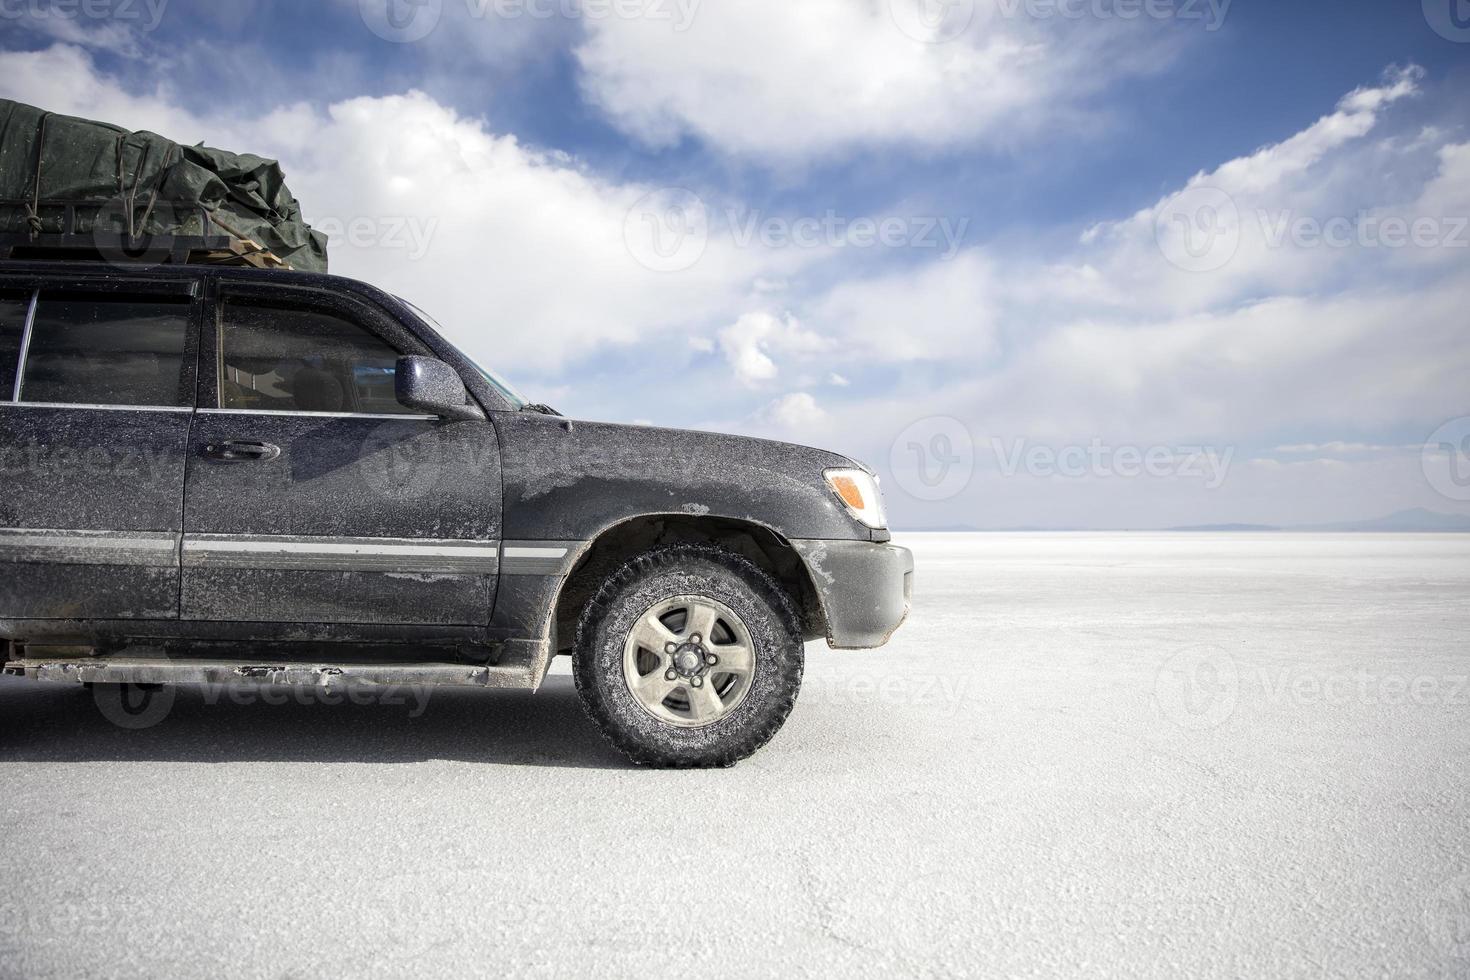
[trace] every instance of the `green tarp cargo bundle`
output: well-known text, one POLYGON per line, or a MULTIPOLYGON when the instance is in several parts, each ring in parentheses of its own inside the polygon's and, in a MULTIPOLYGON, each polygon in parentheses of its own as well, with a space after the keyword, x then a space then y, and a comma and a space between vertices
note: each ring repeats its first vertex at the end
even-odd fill
POLYGON ((284 265, 303 271, 327 271, 326 237, 307 225, 276 161, 248 154, 237 154, 200 146, 184 146, 150 132, 132 132, 108 124, 56 114, 0 98, 0 242, 31 254, 42 247, 73 248, 90 243, 105 254, 111 245, 130 255, 140 242, 166 255, 180 251, 226 253, 225 258, 252 258, 251 264, 284 265))

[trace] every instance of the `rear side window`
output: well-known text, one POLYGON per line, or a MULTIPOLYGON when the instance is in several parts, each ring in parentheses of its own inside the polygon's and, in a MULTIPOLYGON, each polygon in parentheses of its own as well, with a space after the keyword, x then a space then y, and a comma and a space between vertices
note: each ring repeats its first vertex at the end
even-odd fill
POLYGON ((53 293, 41 291, 24 364, 20 400, 27 402, 132 406, 191 406, 193 399, 184 389, 184 364, 191 305, 186 298, 124 297, 53 293))
POLYGON ((30 303, 30 294, 22 293, 0 292, 0 402, 11 400, 13 392, 25 322, 30 303))
POLYGON ((318 310, 280 307, 229 299, 223 309, 220 331, 220 399, 222 408, 251 410, 422 415, 396 402, 395 369, 399 352, 365 328, 337 314, 318 310))

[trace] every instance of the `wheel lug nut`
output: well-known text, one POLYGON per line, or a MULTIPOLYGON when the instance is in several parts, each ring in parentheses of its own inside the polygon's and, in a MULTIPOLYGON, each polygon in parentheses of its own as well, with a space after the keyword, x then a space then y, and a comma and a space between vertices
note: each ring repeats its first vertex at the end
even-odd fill
POLYGON ((698 688, 702 686, 703 681, 701 676, 696 675, 691 678, 690 682, 693 687, 698 688))
POLYGON ((672 681, 677 678, 678 674, 676 670, 670 667, 665 674, 665 680, 672 681))
POLYGON ((710 667, 717 665, 720 659, 714 654, 709 654, 706 658, 706 662, 710 667))

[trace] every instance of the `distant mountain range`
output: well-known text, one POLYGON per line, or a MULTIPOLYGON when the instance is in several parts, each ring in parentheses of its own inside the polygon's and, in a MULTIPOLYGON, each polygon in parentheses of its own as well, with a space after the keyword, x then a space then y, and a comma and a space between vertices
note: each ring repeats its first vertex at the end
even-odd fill
POLYGON ((897 530, 915 533, 975 533, 1076 532, 1120 530, 1141 531, 1263 533, 1272 532, 1327 533, 1470 533, 1470 516, 1440 513, 1422 508, 1412 508, 1370 520, 1298 525, 1271 525, 1236 523, 1182 526, 1159 529, 1020 526, 1001 528, 983 528, 970 525, 951 525, 902 528, 897 530))
POLYGON ((1273 531, 1343 533, 1379 533, 1470 532, 1470 516, 1439 513, 1422 508, 1413 508, 1373 519, 1354 521, 1283 526, 1257 525, 1224 525, 1170 528, 1176 531, 1273 531))

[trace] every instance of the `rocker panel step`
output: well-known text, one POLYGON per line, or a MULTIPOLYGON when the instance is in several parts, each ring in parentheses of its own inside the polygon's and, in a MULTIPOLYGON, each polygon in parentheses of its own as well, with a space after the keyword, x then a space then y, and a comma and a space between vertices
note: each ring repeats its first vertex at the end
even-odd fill
POLYGON ((525 689, 537 689, 541 679, 528 665, 496 666, 421 663, 383 664, 257 663, 238 661, 180 660, 124 657, 79 659, 25 658, 5 662, 2 673, 44 682, 245 685, 263 685, 292 687, 399 686, 409 685, 525 689))

